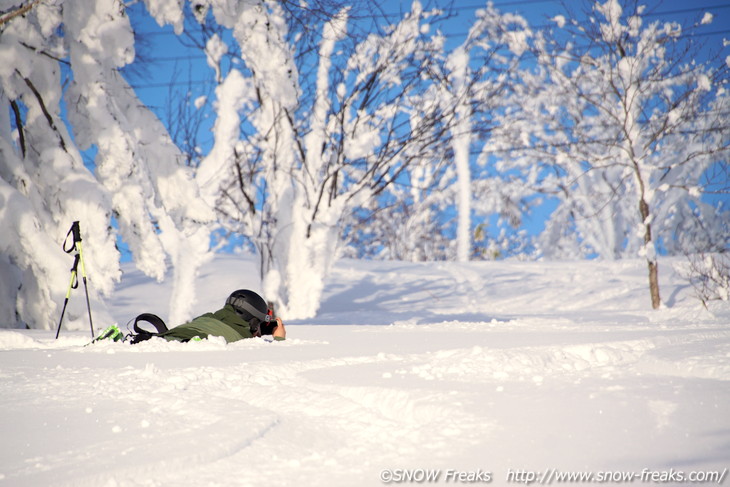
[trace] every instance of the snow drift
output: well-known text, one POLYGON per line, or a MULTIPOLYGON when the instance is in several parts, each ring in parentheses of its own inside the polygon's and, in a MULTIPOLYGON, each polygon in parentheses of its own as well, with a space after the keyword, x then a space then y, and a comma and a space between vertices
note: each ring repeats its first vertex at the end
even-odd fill
MULTIPOLYGON (((443 484, 448 471, 465 472, 464 481, 489 474, 492 486, 526 482, 529 473, 634 473, 727 473, 730 393, 730 309, 726 306, 707 312, 666 262, 661 276, 668 306, 653 312, 646 296, 644 261, 548 263, 489 262, 420 264, 342 260, 334 268, 317 318, 290 322, 285 343, 254 339, 227 345, 216 339, 186 344, 154 340, 133 346, 119 342, 89 345, 83 317, 55 341, 50 330, 0 330, 0 430, 0 485, 149 486, 269 486, 382 485, 384 481, 437 471, 443 484)), ((219 256, 202 270, 196 313, 217 308, 232 289, 257 286, 254 258, 219 256)), ((128 267, 109 313, 122 326, 138 312, 149 311, 164 315, 170 289, 128 267)))

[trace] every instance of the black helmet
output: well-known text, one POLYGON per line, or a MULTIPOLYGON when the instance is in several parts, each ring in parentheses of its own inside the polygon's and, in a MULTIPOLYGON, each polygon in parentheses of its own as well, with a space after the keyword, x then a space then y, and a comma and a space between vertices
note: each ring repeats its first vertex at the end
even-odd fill
POLYGON ((227 298, 226 303, 231 305, 234 309, 244 320, 249 321, 256 318, 262 322, 269 322, 271 318, 268 312, 268 308, 267 304, 263 298, 253 291, 241 289, 235 291, 227 298))

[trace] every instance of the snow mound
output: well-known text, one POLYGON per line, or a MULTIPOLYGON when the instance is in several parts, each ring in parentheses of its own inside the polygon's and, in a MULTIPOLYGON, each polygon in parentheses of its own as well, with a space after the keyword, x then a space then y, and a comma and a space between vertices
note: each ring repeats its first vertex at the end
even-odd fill
MULTIPOLYGON (((319 315, 311 320, 287 321, 288 340, 280 342, 259 338, 228 344, 216 338, 186 344, 155 339, 134 346, 118 342, 89 343, 89 330, 63 328, 57 341, 52 331, 0 330, 0 396, 4 410, 0 424, 5 440, 0 445, 0 485, 112 486, 173 485, 179 486, 382 485, 381 476, 404 469, 433 469, 491 473, 493 485, 509 485, 509 473, 523 469, 598 472, 684 471, 721 472, 727 467, 730 394, 730 308, 721 304, 708 313, 675 273, 661 274, 666 307, 651 310, 642 262, 519 263, 515 262, 439 263, 367 262, 343 260, 334 268, 319 315)), ((250 257, 218 256, 200 276, 199 313, 220 307, 231 288, 254 287, 238 270, 255 266, 250 257)), ((154 312, 170 288, 129 270, 107 312, 120 324, 143 311, 154 312)))

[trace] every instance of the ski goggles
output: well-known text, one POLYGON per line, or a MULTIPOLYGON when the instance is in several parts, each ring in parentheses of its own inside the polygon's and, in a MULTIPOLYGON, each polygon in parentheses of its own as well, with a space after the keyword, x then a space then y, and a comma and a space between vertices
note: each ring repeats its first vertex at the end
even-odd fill
POLYGON ((238 296, 233 296, 228 299, 227 303, 232 305, 236 309, 240 309, 245 311, 262 322, 268 323, 272 320, 273 314, 272 310, 268 309, 266 313, 263 313, 252 305, 247 301, 243 298, 238 296))

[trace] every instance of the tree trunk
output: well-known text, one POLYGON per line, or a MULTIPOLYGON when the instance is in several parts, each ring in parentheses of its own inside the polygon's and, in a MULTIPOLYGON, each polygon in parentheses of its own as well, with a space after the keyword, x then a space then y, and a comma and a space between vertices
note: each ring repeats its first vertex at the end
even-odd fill
POLYGON ((658 271, 658 264, 656 260, 652 261, 648 261, 649 276, 650 296, 651 294, 652 308, 654 309, 658 309, 661 303, 659 290, 658 271))
POLYGON ((649 222, 649 206, 642 197, 639 207, 645 229, 644 239, 645 249, 649 273, 649 286, 652 305, 652 309, 658 309, 661 304, 658 276, 658 266, 655 249, 653 245, 651 230, 651 225, 649 222))

